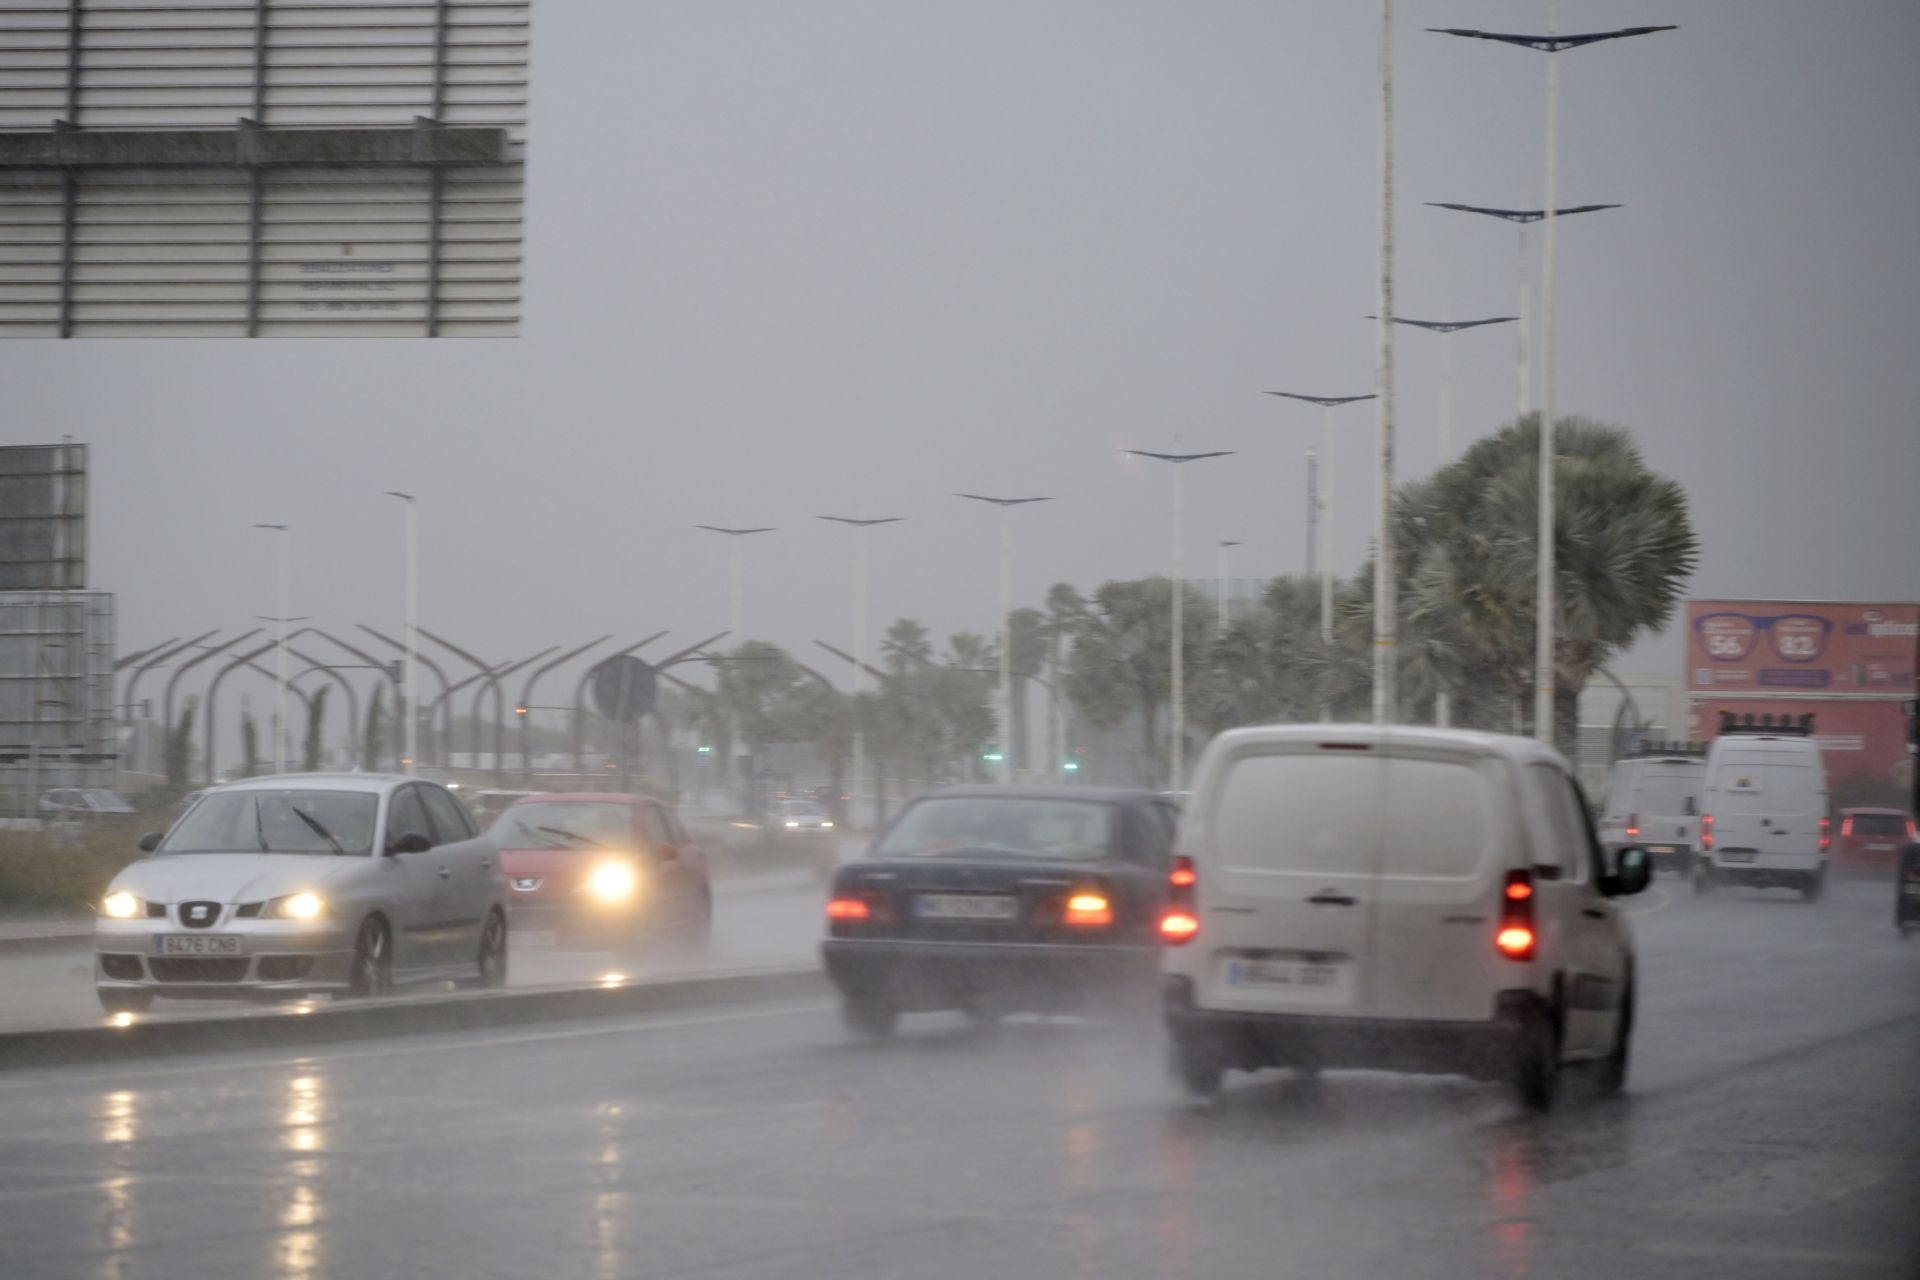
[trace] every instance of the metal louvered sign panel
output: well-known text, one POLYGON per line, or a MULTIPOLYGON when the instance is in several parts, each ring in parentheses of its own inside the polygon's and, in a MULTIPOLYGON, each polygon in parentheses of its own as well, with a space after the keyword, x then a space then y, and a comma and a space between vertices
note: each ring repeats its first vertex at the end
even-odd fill
POLYGON ((520 312, 530 4, 522 0, 219 0, 173 4, 124 0, 45 0, 0 4, 0 336, 502 336, 516 334, 520 312))

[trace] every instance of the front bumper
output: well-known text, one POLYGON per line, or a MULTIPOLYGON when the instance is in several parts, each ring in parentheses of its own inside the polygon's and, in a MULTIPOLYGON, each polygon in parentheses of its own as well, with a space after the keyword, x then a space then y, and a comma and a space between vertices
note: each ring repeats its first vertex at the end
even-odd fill
POLYGON ((550 934, 559 946, 614 947, 638 942, 647 932, 645 907, 640 899, 621 904, 610 905, 583 896, 577 899, 541 898, 509 896, 508 907, 510 928, 517 932, 550 934))
POLYGON ((1205 1010, 1194 1007, 1192 979, 1172 974, 1165 979, 1162 1002, 1169 1035, 1184 1048, 1204 1048, 1228 1067, 1247 1070, 1284 1066, 1373 1069, 1419 1073, 1457 1073, 1484 1079, 1498 1078, 1508 1073, 1522 1039, 1528 1015, 1541 1001, 1535 993, 1522 989, 1498 993, 1494 1019, 1481 1022, 1432 1021, 1205 1010))
POLYGON ((828 938, 821 946, 825 968, 837 988, 847 997, 882 999, 901 1011, 928 1011, 988 1005, 1013 1011, 1066 1010, 1136 994, 1150 997, 1159 969, 1158 948, 1148 946, 1084 944, 964 943, 879 939, 828 938))
POLYGON ((169 997, 211 999, 270 998, 346 991, 349 986, 354 941, 352 932, 335 921, 233 920, 204 931, 165 927, 165 921, 145 919, 121 921, 98 919, 94 939, 96 986, 103 989, 142 990, 169 997), (238 954, 214 956, 169 956, 162 953, 163 937, 200 935, 239 938, 238 954))

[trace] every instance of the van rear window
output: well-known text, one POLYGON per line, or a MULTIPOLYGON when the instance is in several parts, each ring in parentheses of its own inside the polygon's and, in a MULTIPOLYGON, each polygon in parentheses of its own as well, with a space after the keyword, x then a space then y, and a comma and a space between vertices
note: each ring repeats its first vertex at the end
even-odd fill
POLYGON ((1464 762, 1385 756, 1290 753, 1244 756, 1229 767, 1216 800, 1212 823, 1214 844, 1225 867, 1306 873, 1387 874, 1448 877, 1471 875, 1479 866, 1492 838, 1486 788, 1472 765, 1464 762))

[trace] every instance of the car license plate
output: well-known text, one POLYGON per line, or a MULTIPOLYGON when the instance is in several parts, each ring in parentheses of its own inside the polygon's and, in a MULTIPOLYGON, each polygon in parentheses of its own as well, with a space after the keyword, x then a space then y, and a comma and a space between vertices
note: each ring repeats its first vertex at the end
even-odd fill
POLYGON ((1236 958, 1225 961, 1224 974, 1226 984, 1233 987, 1272 988, 1306 991, 1333 991, 1345 986, 1349 970, 1346 964, 1335 960, 1267 958, 1236 958))
POLYGON ((1756 852, 1752 850, 1729 850, 1721 853, 1718 860, 1729 863, 1752 863, 1756 857, 1756 852))
POLYGON ((229 935, 158 935, 155 939, 155 954, 167 956, 231 956, 241 954, 241 937, 229 935))
POLYGON ((1018 916, 1017 900, 1010 896, 971 894, 919 894, 915 900, 915 916, 922 919, 981 921, 1010 921, 1018 916))

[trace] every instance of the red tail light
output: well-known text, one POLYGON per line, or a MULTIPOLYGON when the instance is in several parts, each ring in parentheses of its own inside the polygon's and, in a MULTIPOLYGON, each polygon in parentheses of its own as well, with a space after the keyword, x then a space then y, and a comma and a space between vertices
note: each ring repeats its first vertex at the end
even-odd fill
POLYGON ((1073 926, 1087 926, 1094 927, 1112 925, 1114 917, 1109 900, 1104 895, 1093 893, 1078 893, 1067 898, 1062 919, 1065 924, 1073 926))
POLYGON ((1192 940, 1199 930, 1199 923, 1196 917, 1182 910, 1173 910, 1164 916, 1160 925, 1162 940, 1171 945, 1180 945, 1192 940))
POLYGON ((830 922, 887 924, 892 923, 895 917, 891 899, 885 893, 869 891, 843 894, 830 899, 826 905, 826 914, 830 922))
POLYGON ((826 906, 826 913, 829 919, 845 921, 865 921, 871 919, 871 908, 866 900, 859 898, 836 898, 829 901, 826 906))
POLYGON ((1504 900, 1500 926, 1495 938, 1496 949, 1509 959, 1524 961, 1533 959, 1535 948, 1533 905, 1535 890, 1529 870, 1516 870, 1508 873, 1503 892, 1504 900))
POLYGON ((1823 816, 1819 820, 1819 841, 1818 848, 1820 852, 1827 852, 1831 843, 1830 829, 1831 825, 1831 818, 1823 816))
POLYGON ((1630 839, 1638 839, 1641 833, 1638 814, 1634 813, 1629 815, 1625 834, 1630 839))
POLYGON ((1182 945, 1193 940, 1200 928, 1194 900, 1194 890, 1197 884, 1197 870, 1191 857, 1178 854, 1174 859, 1169 874, 1169 887, 1166 910, 1160 922, 1160 932, 1163 942, 1169 945, 1182 945))
POLYGON ((1710 813, 1701 816, 1701 845, 1704 850, 1712 850, 1714 846, 1714 839, 1713 832, 1714 818, 1710 813))
POLYGON ((1844 838, 1852 838, 1854 834, 1854 819, 1852 815, 1848 815, 1843 821, 1840 834, 1844 838))
POLYGON ((1907 834, 1908 843, 1920 843, 1920 830, 1913 819, 1909 819, 1906 826, 1907 834))

